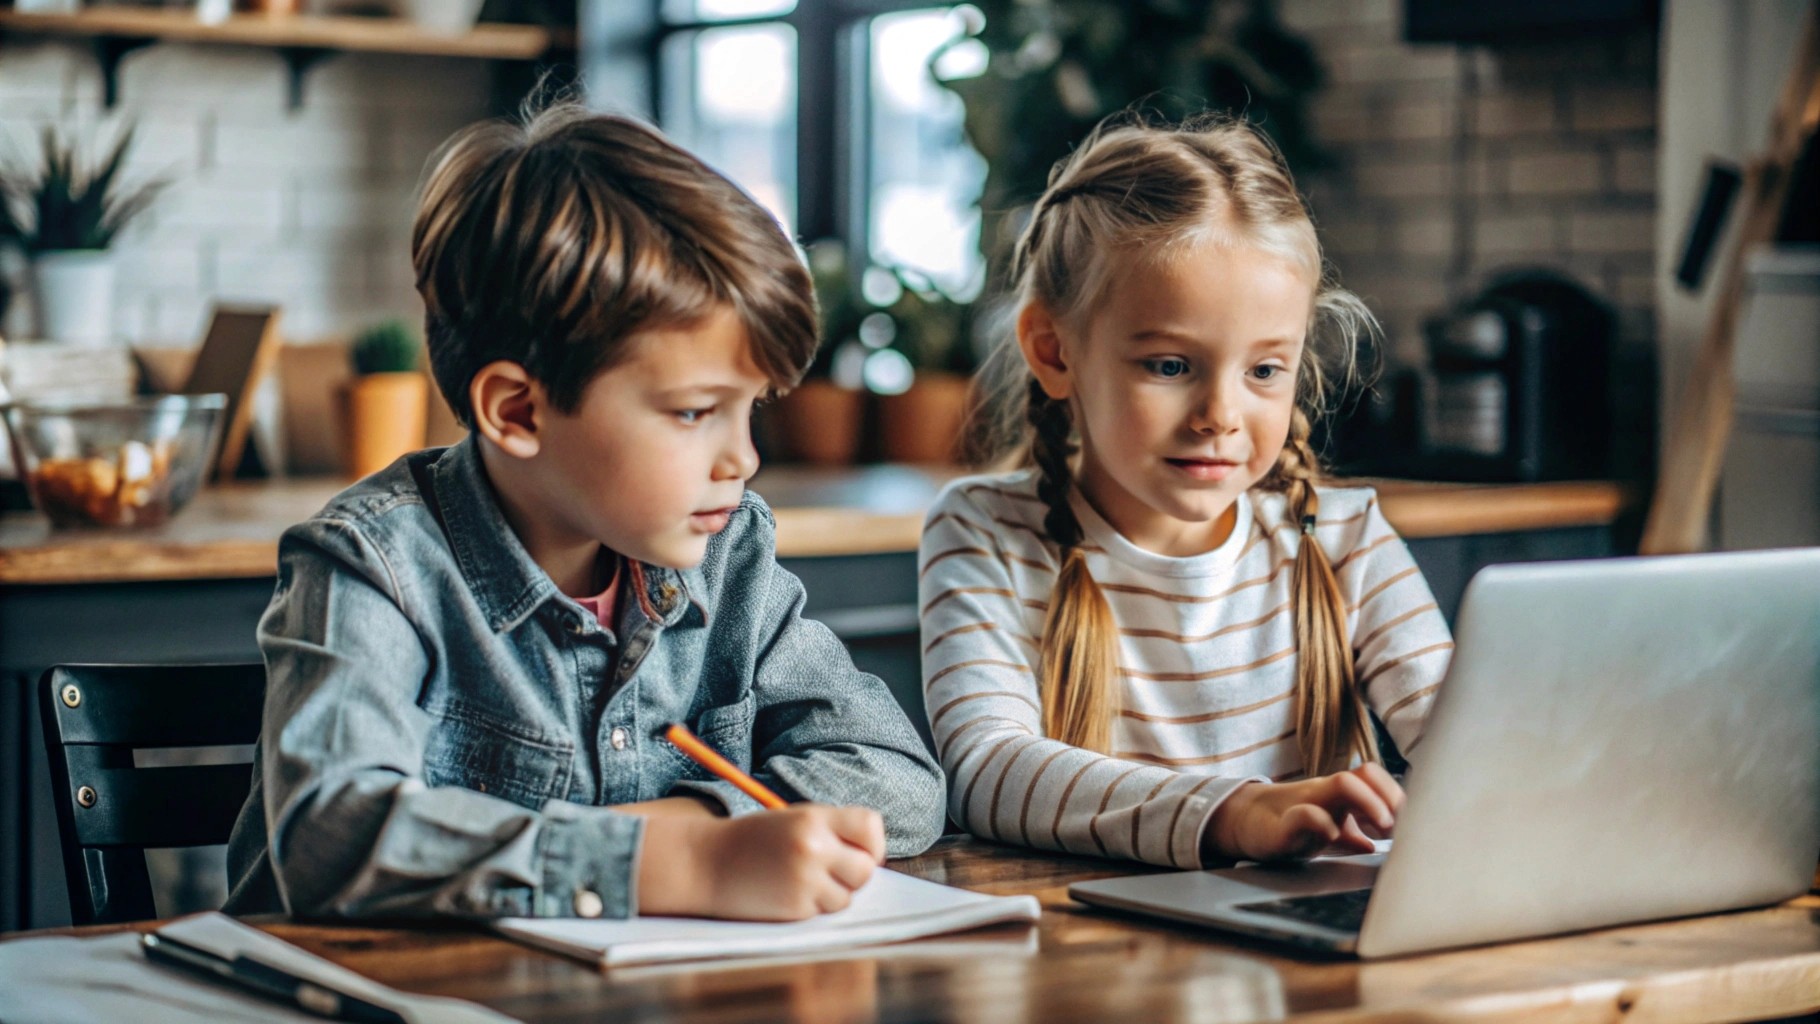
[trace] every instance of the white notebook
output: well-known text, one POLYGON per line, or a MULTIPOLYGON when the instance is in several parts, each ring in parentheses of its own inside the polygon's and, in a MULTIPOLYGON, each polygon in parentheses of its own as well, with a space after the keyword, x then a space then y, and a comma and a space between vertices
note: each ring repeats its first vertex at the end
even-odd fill
POLYGON ((498 931, 511 938, 610 967, 715 958, 792 954, 899 942, 1006 922, 1036 921, 1041 907, 1034 895, 1003 897, 976 893, 911 877, 888 869, 878 869, 844 910, 798 922, 774 923, 720 921, 690 918, 652 917, 616 920, 509 918, 494 922, 498 931))

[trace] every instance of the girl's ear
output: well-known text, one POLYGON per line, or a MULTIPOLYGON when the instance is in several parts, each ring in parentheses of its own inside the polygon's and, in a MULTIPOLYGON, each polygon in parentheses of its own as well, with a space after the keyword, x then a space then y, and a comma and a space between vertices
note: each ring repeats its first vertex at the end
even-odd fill
POLYGON ((1053 400, 1067 400, 1072 394, 1072 374, 1065 357, 1061 336, 1055 319, 1038 302, 1029 302, 1020 311, 1016 325, 1018 342, 1025 361, 1045 393, 1053 400))
POLYGON ((474 428, 506 454, 523 459, 533 458, 541 449, 540 429, 548 401, 545 389, 520 364, 507 360, 497 360, 481 368, 470 381, 469 395, 473 410, 474 428))

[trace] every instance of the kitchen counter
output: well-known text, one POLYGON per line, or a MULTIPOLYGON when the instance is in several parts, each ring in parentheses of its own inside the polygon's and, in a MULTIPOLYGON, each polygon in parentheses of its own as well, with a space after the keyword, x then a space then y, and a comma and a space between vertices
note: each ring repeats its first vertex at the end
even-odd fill
MULTIPOLYGON (((0 586, 270 577, 275 571, 277 542, 284 529, 316 512, 349 482, 330 477, 217 486, 204 491, 167 525, 145 530, 53 531, 44 516, 28 512, 0 515, 0 586)), ((914 552, 926 509, 944 484, 962 472, 959 468, 880 465, 842 468, 776 467, 763 470, 751 484, 777 511, 779 557, 793 558, 914 552)), ((1366 480, 1379 489, 1385 517, 1406 539, 1413 539, 1607 525, 1638 499, 1616 483, 1607 481, 1487 485, 1366 480)))

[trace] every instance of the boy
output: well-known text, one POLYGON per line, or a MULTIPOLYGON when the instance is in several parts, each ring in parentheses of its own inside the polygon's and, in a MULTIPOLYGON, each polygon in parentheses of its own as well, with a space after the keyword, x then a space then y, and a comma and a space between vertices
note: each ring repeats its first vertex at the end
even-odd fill
POLYGON ((814 300, 807 272, 775 221, 737 188, 644 125, 564 105, 519 126, 489 121, 456 134, 433 161, 413 230, 413 254, 435 380, 471 435, 455 447, 414 453, 344 492, 282 539, 277 591, 259 626, 269 685, 251 792, 230 841, 230 913, 282 910, 297 916, 628 916, 640 913, 790 920, 841 908, 884 857, 920 853, 940 832, 944 803, 942 774, 879 679, 859 672, 828 629, 800 617, 802 586, 775 563, 773 517, 743 483, 757 468, 748 422, 754 401, 799 379, 816 346, 814 300), (670 721, 688 721, 705 740, 798 805, 774 813, 705 773, 654 734, 670 721))

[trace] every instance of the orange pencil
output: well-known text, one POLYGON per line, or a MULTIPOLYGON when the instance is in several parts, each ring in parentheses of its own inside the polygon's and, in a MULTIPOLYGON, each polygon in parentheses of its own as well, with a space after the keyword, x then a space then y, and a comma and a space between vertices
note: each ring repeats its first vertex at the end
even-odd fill
POLYGON ((706 744, 685 725, 675 722, 665 729, 662 736, 683 753, 716 776, 732 784, 767 808, 773 810, 783 809, 789 805, 782 798, 706 744))

